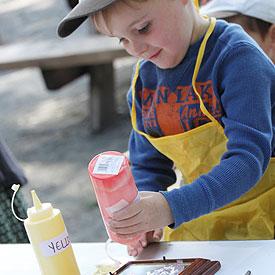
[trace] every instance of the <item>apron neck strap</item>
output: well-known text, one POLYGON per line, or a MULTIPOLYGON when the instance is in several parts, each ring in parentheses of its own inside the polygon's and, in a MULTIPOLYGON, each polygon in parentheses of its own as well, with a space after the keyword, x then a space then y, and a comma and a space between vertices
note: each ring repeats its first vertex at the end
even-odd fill
POLYGON ((140 65, 141 60, 139 59, 136 65, 135 73, 133 77, 131 88, 132 92, 132 101, 131 120, 133 128, 135 131, 144 136, 147 137, 147 134, 139 130, 138 131, 137 125, 136 112, 135 101, 135 97, 136 83, 139 75, 140 65))
POLYGON ((209 112, 206 108, 200 95, 197 90, 196 85, 196 81, 197 77, 201 64, 204 55, 206 44, 215 27, 216 21, 216 19, 212 17, 210 19, 210 25, 200 46, 198 54, 196 61, 194 72, 192 78, 192 85, 193 89, 199 100, 200 104, 200 108, 202 112, 207 118, 213 122, 217 122, 218 123, 216 120, 209 112))

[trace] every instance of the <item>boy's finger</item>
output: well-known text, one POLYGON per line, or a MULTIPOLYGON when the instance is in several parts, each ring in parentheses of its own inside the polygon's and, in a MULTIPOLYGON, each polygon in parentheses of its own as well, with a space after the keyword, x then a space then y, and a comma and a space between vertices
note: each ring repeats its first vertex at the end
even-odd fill
POLYGON ((135 249, 128 249, 128 255, 130 256, 134 256, 134 257, 138 255, 138 251, 135 249))
POLYGON ((156 231, 155 231, 153 235, 153 239, 156 241, 160 241, 160 240, 162 236, 162 232, 156 231))

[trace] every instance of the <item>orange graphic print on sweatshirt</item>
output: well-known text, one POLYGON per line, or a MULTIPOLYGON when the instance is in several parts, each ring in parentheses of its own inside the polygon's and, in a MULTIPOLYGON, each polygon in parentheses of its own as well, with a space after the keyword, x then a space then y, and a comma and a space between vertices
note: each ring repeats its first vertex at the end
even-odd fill
MULTIPOLYGON (((163 86, 160 86, 155 90, 144 88, 140 94, 142 95, 142 110, 143 124, 146 132, 155 136, 164 136, 182 133, 206 123, 209 122, 208 118, 201 112, 198 98, 193 90, 192 86, 178 86, 173 91, 167 87, 163 86)), ((196 87, 198 92, 201 96, 206 108, 219 122, 222 115, 222 110, 220 101, 217 98, 214 92, 211 80, 204 82, 197 82, 196 87)))

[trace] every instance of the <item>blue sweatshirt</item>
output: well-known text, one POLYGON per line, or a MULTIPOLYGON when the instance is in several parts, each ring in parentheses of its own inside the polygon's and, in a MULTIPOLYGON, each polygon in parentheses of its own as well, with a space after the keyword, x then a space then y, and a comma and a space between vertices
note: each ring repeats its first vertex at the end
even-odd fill
MULTIPOLYGON (((140 191, 161 191, 167 200, 172 212, 175 222, 174 227, 217 209, 235 200, 253 187, 262 176, 269 163, 270 157, 274 155, 275 105, 275 67, 253 40, 237 25, 218 20, 214 31, 208 40, 202 64, 196 81, 199 85, 199 91, 209 112, 214 116, 223 127, 228 140, 227 151, 223 154, 220 164, 214 167, 210 172, 199 177, 192 183, 170 191, 166 191, 168 186, 174 183, 176 178, 173 168, 173 162, 154 148, 148 140, 133 130, 130 137, 129 149, 133 175, 140 191)), ((172 69, 161 69, 149 61, 142 61, 138 80, 136 86, 136 95, 135 102, 137 113, 137 125, 138 129, 152 136, 157 137, 172 135, 185 132, 210 121, 200 112, 198 99, 193 91, 191 82, 198 51, 203 37, 190 47, 182 62, 172 69)), ((131 89, 128 94, 128 101, 130 108, 132 104, 131 89)))

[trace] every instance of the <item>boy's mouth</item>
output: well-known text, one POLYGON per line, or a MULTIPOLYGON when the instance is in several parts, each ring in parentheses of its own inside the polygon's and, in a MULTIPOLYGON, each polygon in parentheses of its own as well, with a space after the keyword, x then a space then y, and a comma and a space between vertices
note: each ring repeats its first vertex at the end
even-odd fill
POLYGON ((162 49, 159 50, 151 56, 149 58, 150 60, 155 58, 158 57, 162 49))

